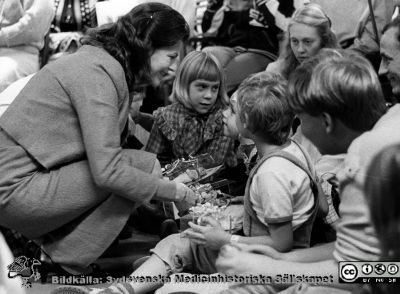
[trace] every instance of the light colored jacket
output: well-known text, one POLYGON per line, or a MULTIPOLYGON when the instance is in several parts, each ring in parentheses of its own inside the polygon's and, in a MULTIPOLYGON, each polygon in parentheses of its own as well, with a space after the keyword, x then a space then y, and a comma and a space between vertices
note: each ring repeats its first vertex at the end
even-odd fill
MULTIPOLYGON (((135 168, 122 157, 121 135, 127 123, 130 103, 129 94, 124 72, 121 65, 103 49, 91 46, 83 46, 78 52, 62 58, 58 61, 46 66, 32 78, 1 117, 0 122, 0 127, 21 146, 46 170, 50 171, 54 168, 78 161, 87 159, 89 163, 94 182, 101 188, 137 202, 148 200, 161 193, 167 199, 173 199, 176 191, 175 184, 158 178, 135 168)), ((143 152, 136 160, 155 162, 155 155, 143 152)), ((6 172, 0 168, 0 174, 6 172)))
POLYGON ((0 47, 10 47, 23 46, 30 47, 33 49, 40 50, 44 44, 44 37, 49 30, 54 16, 54 4, 53 0, 0 0, 0 47))

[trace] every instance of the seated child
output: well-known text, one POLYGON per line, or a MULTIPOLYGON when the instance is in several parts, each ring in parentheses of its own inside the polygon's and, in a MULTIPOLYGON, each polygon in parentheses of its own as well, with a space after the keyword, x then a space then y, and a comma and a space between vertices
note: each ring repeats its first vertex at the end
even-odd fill
MULTIPOLYGON (((220 256, 216 262, 218 270, 223 273, 240 275, 261 274, 274 278, 283 273, 290 275, 333 276, 328 287, 350 287, 359 285, 338 284, 338 263, 342 261, 377 261, 380 252, 364 198, 363 183, 367 180, 365 168, 374 152, 394 142, 400 142, 400 133, 395 131, 399 121, 400 106, 395 106, 386 113, 385 102, 379 80, 370 63, 364 58, 348 51, 323 49, 313 58, 300 65, 291 76, 289 81, 287 101, 294 112, 300 117, 303 132, 318 148, 321 154, 338 155, 346 152, 345 167, 337 174, 341 189, 341 203, 339 209, 341 216, 336 232, 336 241, 331 243, 286 253, 280 253, 270 247, 253 245, 236 249, 230 246, 223 247, 227 250, 220 250, 220 256), (264 253, 266 256, 249 252, 264 253), (309 65, 317 59, 317 63, 309 65)), ((324 293, 317 287, 314 293, 324 293)), ((328 293, 334 293, 331 288, 328 293)))
MULTIPOLYGON (((316 213, 317 201, 310 184, 315 181, 308 175, 313 172, 299 167, 299 165, 308 166, 307 157, 296 143, 288 140, 293 116, 284 100, 286 93, 286 84, 281 76, 265 72, 248 77, 240 86, 238 92, 238 114, 236 118, 236 124, 240 133, 254 141, 262 158, 252 170, 247 185, 245 197, 245 203, 244 236, 233 235, 223 230, 219 222, 211 217, 203 216, 201 225, 189 223, 191 228, 183 233, 184 237, 177 234, 171 235, 160 241, 152 251, 151 257, 146 260, 131 276, 165 276, 185 270, 197 273, 216 273, 215 262, 219 250, 223 245, 234 242, 253 244, 267 244, 279 251, 284 252, 289 251, 293 248, 309 247, 311 227, 316 213)), ((99 293, 145 293, 160 286, 159 281, 152 283, 134 283, 117 284, 99 293)), ((89 292, 74 292, 75 287, 68 287, 70 293, 91 293, 89 292)), ((83 291, 82 286, 78 291, 83 291)))
POLYGON ((202 165, 206 168, 226 163, 229 167, 236 165, 236 157, 234 151, 234 143, 232 139, 223 135, 222 109, 227 100, 225 85, 225 76, 217 60, 209 53, 193 51, 186 56, 178 68, 172 91, 172 104, 154 111, 154 123, 145 150, 157 154, 162 166, 177 159, 200 155, 208 153, 213 158, 202 165))

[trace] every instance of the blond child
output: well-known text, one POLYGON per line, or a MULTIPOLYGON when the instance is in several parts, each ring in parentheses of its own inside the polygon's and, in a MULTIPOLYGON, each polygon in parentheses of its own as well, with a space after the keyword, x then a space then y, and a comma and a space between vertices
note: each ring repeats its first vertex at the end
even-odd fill
POLYGON ((163 165, 177 159, 206 154, 210 154, 213 159, 203 164, 208 167, 224 164, 231 166, 236 165, 236 157, 234 153, 234 144, 232 139, 224 136, 222 117, 222 108, 227 102, 225 86, 225 76, 216 58, 209 53, 193 51, 184 58, 177 71, 176 78, 173 85, 172 96, 173 103, 154 112, 154 124, 145 150, 156 154, 163 165))

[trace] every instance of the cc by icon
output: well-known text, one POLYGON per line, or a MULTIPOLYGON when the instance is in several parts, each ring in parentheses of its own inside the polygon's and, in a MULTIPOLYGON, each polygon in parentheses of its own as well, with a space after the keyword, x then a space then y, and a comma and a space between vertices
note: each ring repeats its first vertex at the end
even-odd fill
POLYGON ((341 269, 341 278, 346 281, 351 281, 355 280, 358 274, 358 271, 356 266, 352 264, 345 264, 341 269))

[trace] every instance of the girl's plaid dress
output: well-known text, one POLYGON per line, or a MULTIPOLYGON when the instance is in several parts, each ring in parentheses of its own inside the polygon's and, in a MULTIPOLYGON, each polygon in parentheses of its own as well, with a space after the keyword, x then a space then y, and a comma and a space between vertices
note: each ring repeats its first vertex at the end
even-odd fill
POLYGON ((216 106, 208 114, 200 114, 187 108, 178 101, 172 104, 158 109, 153 113, 155 119, 146 148, 147 151, 157 154, 162 165, 169 163, 179 158, 188 158, 189 156, 196 156, 208 153, 213 158, 212 162, 206 162, 205 168, 219 165, 224 163, 229 166, 236 166, 236 156, 234 150, 234 141, 230 138, 224 136, 223 131, 222 111, 221 107, 216 106))

